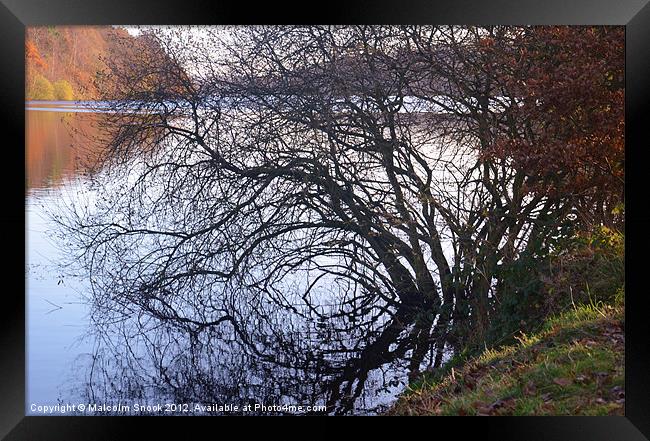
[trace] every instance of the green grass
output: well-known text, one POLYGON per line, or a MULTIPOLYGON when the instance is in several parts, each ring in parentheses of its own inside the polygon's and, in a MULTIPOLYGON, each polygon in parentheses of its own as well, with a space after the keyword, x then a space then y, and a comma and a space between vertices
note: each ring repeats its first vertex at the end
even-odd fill
POLYGON ((463 360, 461 356, 437 374, 430 374, 412 383, 388 413, 395 415, 624 415, 624 308, 621 303, 615 306, 591 304, 579 307, 547 321, 540 332, 533 335, 519 335, 516 345, 487 350, 478 356, 463 360))

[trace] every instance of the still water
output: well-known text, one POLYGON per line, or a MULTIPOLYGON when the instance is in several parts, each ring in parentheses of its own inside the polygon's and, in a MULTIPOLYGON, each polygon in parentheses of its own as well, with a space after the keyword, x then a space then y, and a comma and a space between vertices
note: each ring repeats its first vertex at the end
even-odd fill
MULTIPOLYGON (((54 239, 59 225, 51 218, 63 201, 74 201, 88 193, 92 177, 102 171, 89 168, 101 147, 97 142, 97 120, 102 117, 102 104, 39 102, 26 105, 26 191, 27 381, 26 414, 44 414, 33 407, 84 403, 112 407, 108 412, 84 410, 83 414, 113 413, 120 414, 208 414, 241 413, 245 405, 327 405, 326 413, 376 414, 386 408, 408 384, 406 353, 398 348, 406 346, 398 318, 408 316, 408 312, 397 309, 392 318, 378 319, 366 328, 330 325, 325 323, 305 324, 274 310, 256 318, 254 310, 245 318, 250 325, 245 343, 241 341, 241 331, 226 325, 197 334, 187 333, 138 314, 127 324, 101 326, 93 319, 92 298, 88 274, 71 275, 60 264, 70 259, 69 251, 54 239), (342 334, 334 329, 355 329, 342 334), (145 413, 135 406, 147 405, 145 413)), ((260 410, 252 413, 303 413, 285 409, 260 410)))
POLYGON ((71 108, 63 107, 63 103, 29 103, 26 108, 26 192, 25 199, 26 221, 26 270, 27 368, 27 413, 31 415, 30 404, 55 404, 66 395, 65 389, 74 377, 72 370, 75 361, 93 349, 83 337, 88 325, 87 310, 83 301, 84 280, 67 279, 59 267, 62 252, 51 239, 50 234, 55 227, 48 215, 48 209, 56 205, 64 194, 71 191, 83 181, 83 156, 87 153, 75 143, 75 132, 92 129, 92 117, 70 112, 71 108))

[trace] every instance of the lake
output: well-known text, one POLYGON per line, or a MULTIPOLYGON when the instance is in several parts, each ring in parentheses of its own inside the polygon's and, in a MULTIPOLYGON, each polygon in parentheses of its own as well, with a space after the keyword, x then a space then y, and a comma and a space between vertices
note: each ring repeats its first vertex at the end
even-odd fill
POLYGON ((141 314, 126 314, 119 327, 108 321, 99 320, 88 273, 73 273, 61 264, 70 261, 70 251, 55 240, 59 227, 52 214, 59 213, 62 201, 77 202, 92 192, 90 165, 102 146, 97 144, 97 123, 106 107, 100 103, 32 102, 26 104, 26 230, 27 396, 26 411, 28 415, 56 414, 250 414, 336 413, 375 414, 387 408, 408 383, 408 360, 397 350, 404 341, 398 339, 401 329, 388 324, 388 318, 376 317, 370 323, 357 327, 348 323, 311 323, 275 310, 269 310, 268 315, 247 317, 252 329, 243 343, 240 330, 225 324, 198 334, 161 324, 141 314), (81 411, 60 411, 59 405, 84 403, 87 407, 81 411), (327 410, 313 407, 325 405, 327 410))
POLYGON ((56 227, 46 213, 61 199, 63 194, 72 190, 83 182, 82 150, 74 146, 74 129, 89 128, 90 120, 63 107, 61 103, 39 103, 37 108, 31 103, 26 108, 26 192, 25 199, 26 221, 26 266, 27 380, 26 384, 27 414, 33 414, 29 408, 31 403, 42 404, 56 404, 65 394, 64 389, 74 377, 72 370, 75 360, 92 351, 92 346, 82 338, 88 325, 87 312, 82 296, 84 287, 83 280, 68 280, 58 267, 62 253, 48 235, 56 227))

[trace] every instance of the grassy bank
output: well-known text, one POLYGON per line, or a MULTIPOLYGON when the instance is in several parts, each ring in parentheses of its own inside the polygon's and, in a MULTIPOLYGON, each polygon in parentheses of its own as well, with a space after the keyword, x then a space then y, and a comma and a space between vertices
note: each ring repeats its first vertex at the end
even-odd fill
POLYGON ((447 365, 446 374, 429 375, 413 383, 388 413, 395 415, 624 415, 624 308, 622 304, 613 305, 593 305, 580 306, 547 321, 540 332, 528 336, 522 335, 517 338, 517 344, 486 352, 452 368, 447 365))

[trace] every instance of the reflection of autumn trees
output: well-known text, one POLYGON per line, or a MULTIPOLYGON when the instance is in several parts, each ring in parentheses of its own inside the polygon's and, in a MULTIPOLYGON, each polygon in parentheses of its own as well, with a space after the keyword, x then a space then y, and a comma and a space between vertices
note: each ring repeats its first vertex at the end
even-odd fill
POLYGON ((74 113, 35 111, 28 111, 26 113, 26 183, 27 189, 57 186, 79 173, 90 170, 100 150, 98 144, 92 140, 96 140, 99 133, 97 125, 97 115, 74 113))

